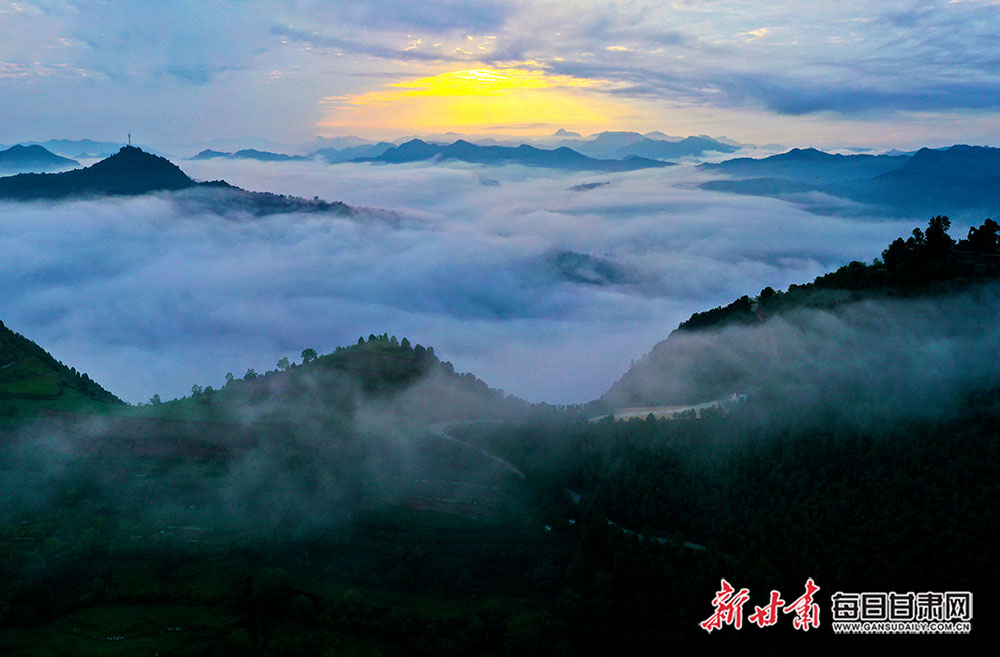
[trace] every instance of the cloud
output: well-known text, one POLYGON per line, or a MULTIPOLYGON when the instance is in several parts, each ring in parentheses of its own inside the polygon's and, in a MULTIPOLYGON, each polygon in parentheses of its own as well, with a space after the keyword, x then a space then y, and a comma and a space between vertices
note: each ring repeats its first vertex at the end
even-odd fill
POLYGON ((410 61, 473 60, 471 56, 446 55, 440 52, 428 52, 423 50, 392 47, 369 41, 362 41, 346 37, 322 34, 318 34, 311 30, 283 25, 275 25, 270 28, 273 34, 286 37, 295 40, 326 48, 333 48, 351 54, 368 55, 374 57, 406 61, 410 61))
POLYGON ((433 2, 415 3, 408 0, 348 0, 331 4, 327 2, 302 2, 297 9, 312 19, 326 25, 349 25, 367 29, 392 30, 426 33, 439 33, 455 31, 466 33, 492 32, 499 30, 507 19, 516 9, 518 3, 495 0, 437 0, 433 2))
POLYGON ((857 86, 846 84, 832 86, 820 85, 805 79, 784 79, 754 74, 746 76, 726 76, 719 79, 720 88, 734 105, 758 103, 780 114, 799 115, 820 112, 835 112, 846 115, 868 113, 881 110, 905 110, 914 112, 959 109, 994 109, 1000 106, 1000 82, 945 82, 928 86, 903 89, 857 86))
POLYGON ((245 3, 223 2, 151 4, 125 0, 113 3, 80 2, 61 4, 48 10, 50 18, 61 26, 60 31, 79 45, 77 51, 80 65, 113 80, 143 83, 170 75, 190 84, 202 85, 209 83, 220 73, 254 67, 254 56, 267 47, 265 31, 260 23, 263 7, 257 2, 245 3))
MULTIPOLYGON (((796 2, 695 3, 577 2, 375 2, 260 2, 148 3, 124 0, 113 3, 65 2, 9 3, 4 6, 5 38, 0 45, 0 94, 16 99, 14 118, 3 125, 4 141, 24 140, 24 129, 41 139, 56 126, 76 126, 84 121, 66 108, 82 103, 91 109, 89 123, 105 134, 126 122, 162 132, 175 143, 190 141, 192 129, 205 139, 265 132, 308 138, 329 119, 323 99, 376 93, 387 79, 401 81, 441 74, 445 70, 524 68, 600 82, 589 102, 627 105, 628 111, 608 114, 624 129, 732 133, 743 139, 782 141, 792 132, 807 142, 818 126, 838 136, 840 144, 856 138, 861 121, 878 122, 884 131, 899 131, 904 119, 911 136, 950 129, 960 141, 984 141, 983 131, 995 136, 1000 59, 994 44, 1000 16, 989 2, 813 3, 806 11, 796 2), (167 111, 143 112, 149 104, 167 111)), ((393 133, 409 133, 402 114, 393 118, 393 133)), ((375 128, 340 121, 337 130, 375 128)), ((494 121, 493 126, 540 122, 532 120, 494 121)))
POLYGON ((193 384, 220 386, 224 373, 271 369, 281 356, 295 357, 307 346, 326 352, 370 333, 386 332, 437 348, 439 356, 499 387, 532 400, 579 403, 599 396, 636 359, 692 313, 762 289, 804 281, 853 259, 872 259, 892 238, 909 233, 915 222, 879 222, 814 216, 781 201, 710 193, 693 187, 701 176, 684 167, 599 177, 612 183, 581 194, 569 188, 596 179, 511 166, 491 169, 460 165, 371 166, 212 160, 185 163, 186 171, 200 179, 225 178, 246 188, 342 200, 356 206, 387 207, 397 215, 363 212, 354 217, 287 215, 255 218, 236 213, 190 212, 191 205, 168 196, 55 204, 5 205, 0 237, 0 302, 4 322, 130 401, 187 394, 193 384), (482 175, 500 181, 499 187, 482 186, 482 175))

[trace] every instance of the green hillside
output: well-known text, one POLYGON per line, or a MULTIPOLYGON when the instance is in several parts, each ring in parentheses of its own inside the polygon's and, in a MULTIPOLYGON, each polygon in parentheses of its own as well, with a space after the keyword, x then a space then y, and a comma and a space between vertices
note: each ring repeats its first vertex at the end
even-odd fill
POLYGON ((40 408, 74 409, 78 407, 97 409, 111 405, 121 405, 122 401, 84 374, 63 364, 34 342, 11 330, 0 321, 0 418, 13 418, 29 414, 40 408))

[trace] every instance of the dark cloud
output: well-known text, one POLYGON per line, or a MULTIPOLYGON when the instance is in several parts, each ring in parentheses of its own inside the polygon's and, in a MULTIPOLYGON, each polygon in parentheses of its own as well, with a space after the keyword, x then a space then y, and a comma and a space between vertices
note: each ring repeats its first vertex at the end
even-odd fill
POLYGON ((780 114, 799 115, 821 112, 855 115, 879 111, 938 111, 995 109, 1000 107, 1000 80, 983 79, 974 81, 949 80, 943 81, 911 80, 907 86, 894 86, 873 80, 870 86, 858 81, 830 79, 819 81, 814 78, 786 74, 776 71, 767 73, 753 72, 666 70, 650 71, 636 59, 620 65, 562 62, 552 65, 553 72, 586 78, 615 80, 620 84, 608 92, 621 97, 640 97, 654 100, 666 98, 691 104, 733 108, 762 107, 780 114))
MULTIPOLYGON (((343 37, 320 34, 311 31, 283 25, 275 25, 270 28, 274 34, 325 48, 334 48, 349 54, 367 55, 380 58, 410 61, 425 61, 458 60, 464 58, 451 54, 446 54, 438 51, 398 48, 378 44, 371 41, 362 41, 343 37)), ((472 60, 471 56, 463 59, 472 60)))
POLYGON ((797 115, 827 111, 848 115, 882 110, 893 111, 929 111, 963 109, 994 109, 1000 107, 1000 82, 942 82, 938 84, 900 89, 858 86, 848 83, 817 84, 812 80, 792 80, 755 74, 744 76, 725 76, 718 79, 717 84, 729 97, 734 106, 756 103, 781 114, 797 115))

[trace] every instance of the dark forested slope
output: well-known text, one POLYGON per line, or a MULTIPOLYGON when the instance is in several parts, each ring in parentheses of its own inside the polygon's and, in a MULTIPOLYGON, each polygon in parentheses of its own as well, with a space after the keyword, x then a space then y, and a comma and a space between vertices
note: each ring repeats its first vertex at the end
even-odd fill
POLYGON ((929 381, 927 367, 951 381, 980 381, 993 371, 977 365, 970 344, 981 349, 994 344, 1000 303, 995 282, 1000 274, 999 226, 990 219, 956 243, 948 234, 950 220, 940 216, 932 218, 926 231, 917 228, 908 239, 898 238, 871 264, 854 262, 804 285, 792 285, 787 291, 763 290, 754 297, 744 296, 728 305, 694 314, 615 383, 601 401, 608 406, 640 406, 705 402, 752 386, 760 393, 826 387, 832 394, 839 385, 855 389, 859 397, 875 392, 867 385, 886 385, 893 376, 898 375, 888 390, 900 395, 932 394, 931 387, 943 385, 942 380, 929 381))

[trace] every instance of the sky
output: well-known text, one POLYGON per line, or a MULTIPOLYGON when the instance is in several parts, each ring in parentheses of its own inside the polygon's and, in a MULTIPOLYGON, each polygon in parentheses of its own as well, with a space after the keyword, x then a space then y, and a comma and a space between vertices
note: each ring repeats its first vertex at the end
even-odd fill
POLYGON ((344 0, 213 0, 153 3, 142 0, 0 0, 0 143, 67 137, 122 141, 128 131, 154 148, 251 136, 289 143, 325 136, 353 134, 373 138, 452 131, 498 135, 543 135, 562 127, 586 134, 610 129, 727 136, 744 142, 837 147, 854 146, 899 147, 1000 143, 1000 4, 996 0, 876 1, 696 1, 344 0))

